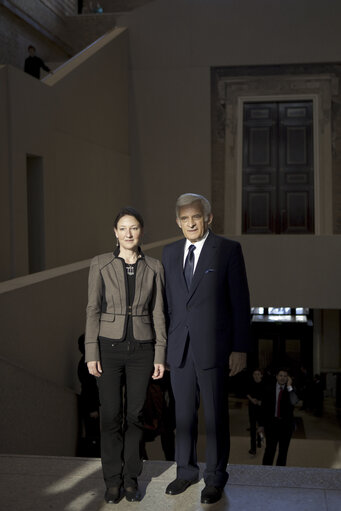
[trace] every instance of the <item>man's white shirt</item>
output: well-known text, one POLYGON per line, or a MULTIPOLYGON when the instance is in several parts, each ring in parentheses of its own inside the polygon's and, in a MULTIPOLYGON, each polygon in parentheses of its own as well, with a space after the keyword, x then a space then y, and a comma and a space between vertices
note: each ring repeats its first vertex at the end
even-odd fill
POLYGON ((194 255, 194 263, 193 274, 194 274, 199 258, 201 252, 204 244, 208 236, 209 232, 209 230, 208 229, 206 233, 204 236, 201 240, 196 242, 192 242, 187 239, 185 244, 183 262, 183 267, 185 264, 186 258, 188 254, 188 249, 191 245, 195 245, 195 249, 193 253, 194 255))

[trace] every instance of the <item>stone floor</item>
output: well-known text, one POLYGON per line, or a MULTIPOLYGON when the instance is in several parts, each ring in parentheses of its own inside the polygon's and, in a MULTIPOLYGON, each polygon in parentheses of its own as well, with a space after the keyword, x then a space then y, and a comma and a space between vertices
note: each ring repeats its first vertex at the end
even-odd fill
MULTIPOLYGON (((289 448, 287 465, 293 467, 341 468, 341 417, 336 412, 334 404, 326 399, 323 417, 318 417, 297 407, 295 412, 298 428, 294 433, 289 448)), ((264 444, 257 452, 256 456, 252 456, 247 452, 250 450, 248 408, 246 399, 229 398, 231 441, 230 463, 237 465, 261 465, 264 451, 264 444)), ((150 460, 159 460, 164 459, 159 438, 158 436, 154 442, 146 444, 147 453, 150 460)), ((205 461, 205 437, 203 420, 199 421, 198 454, 199 461, 205 461)))
POLYGON ((341 511, 341 471, 333 469, 299 468, 295 467, 270 467, 243 465, 229 465, 230 478, 221 501, 213 505, 200 505, 200 492, 204 485, 202 479, 181 495, 175 497, 164 495, 165 487, 175 476, 175 463, 160 461, 146 461, 140 481, 143 497, 141 503, 129 503, 123 498, 117 505, 107 504, 103 501, 104 490, 99 459, 6 455, 0 455, 0 509, 8 511, 105 511, 110 509, 125 510, 170 510, 193 511, 209 509, 219 511, 341 511))
MULTIPOLYGON (((146 461, 140 481, 143 497, 141 503, 128 503, 124 498, 117 506, 106 504, 103 499, 104 487, 99 459, 0 454, 0 511, 106 511, 112 508, 124 511, 136 509, 150 511, 195 511, 209 509, 215 511, 341 511, 341 438, 340 417, 327 402, 323 417, 318 417, 298 409, 294 413, 298 420, 299 427, 290 444, 287 467, 265 467, 261 465, 264 446, 257 450, 257 456, 251 457, 248 453, 249 447, 248 417, 246 400, 233 398, 230 402, 231 448, 229 472, 230 476, 223 499, 219 503, 209 506, 200 504, 200 492, 204 485, 202 479, 183 494, 175 497, 167 496, 164 492, 167 485, 175 476, 175 464, 159 460, 163 457, 159 438, 146 446, 150 461, 146 461)), ((205 460, 205 436, 201 429, 198 440, 198 459, 205 460)))

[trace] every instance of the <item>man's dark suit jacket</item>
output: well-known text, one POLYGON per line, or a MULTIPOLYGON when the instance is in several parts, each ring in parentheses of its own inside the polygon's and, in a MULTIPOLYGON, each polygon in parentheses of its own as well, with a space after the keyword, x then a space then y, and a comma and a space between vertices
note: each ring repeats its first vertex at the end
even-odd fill
POLYGON ((193 356, 197 365, 202 369, 227 366, 229 355, 232 351, 245 352, 249 351, 250 345, 250 307, 248 286, 243 256, 239 243, 216 235, 210 232, 203 246, 193 277, 189 291, 183 273, 183 266, 185 239, 176 242, 165 247, 163 255, 163 262, 165 270, 167 304, 169 317, 168 342, 168 351, 167 360, 170 366, 180 367, 188 335, 190 339, 193 356))
MULTIPOLYGON (((275 416, 276 400, 276 384, 275 381, 272 385, 265 388, 262 399, 261 410, 260 425, 265 427, 271 424, 275 416)), ((293 389, 290 393, 285 386, 283 393, 280 404, 280 413, 281 419, 289 423, 290 425, 293 424, 293 417, 294 405, 298 400, 297 395, 293 389)))

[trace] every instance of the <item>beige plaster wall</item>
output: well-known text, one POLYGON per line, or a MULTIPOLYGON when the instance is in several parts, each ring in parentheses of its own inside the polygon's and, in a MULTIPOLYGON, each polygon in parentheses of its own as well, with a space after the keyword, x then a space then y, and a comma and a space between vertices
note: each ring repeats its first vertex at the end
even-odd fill
POLYGON ((321 236, 305 235, 301 236, 279 235, 246 235, 232 238, 238 240, 242 246, 247 270, 252 306, 299 307, 303 306, 315 309, 341 309, 341 273, 339 269, 341 257, 341 235, 327 236, 321 236))
POLYGON ((341 58, 341 35, 338 22, 341 17, 341 3, 337 0, 248 0, 228 2, 224 0, 157 0, 137 10, 118 18, 117 25, 129 27, 132 81, 132 107, 130 116, 132 128, 132 165, 134 180, 137 185, 134 200, 145 213, 147 224, 156 239, 175 234, 177 230, 173 218, 173 206, 176 195, 186 191, 194 191, 211 196, 211 148, 210 123, 211 117, 210 66, 257 65, 314 62, 338 62, 341 58), (143 194, 139 193, 142 186, 143 194))
POLYGON ((10 160, 9 131, 9 110, 8 75, 8 69, 4 66, 0 66, 0 93, 2 100, 0 103, 0 130, 2 142, 2 149, 0 153, 0 229, 2 241, 0 252, 0 268, 4 269, 4 275, 9 276, 11 272, 11 234, 10 211, 10 160))
POLYGON ((210 196, 210 106, 209 101, 200 102, 202 98, 210 98, 210 77, 207 69, 168 69, 138 70, 132 70, 132 105, 131 112, 133 199, 145 216, 146 232, 145 236, 147 242, 178 234, 179 230, 176 226, 174 209, 175 199, 181 193, 192 191, 210 196))
POLYGON ((38 378, 33 371, 29 372, 0 359, 0 367, 2 378, 6 383, 2 388, 0 395, 0 406, 2 412, 0 416, 0 453, 59 456, 72 456, 76 455, 78 425, 77 408, 77 398, 76 394, 67 389, 55 385, 49 381, 38 378))
POLYGON ((27 276, 0 283, 1 336, 0 351, 0 367, 3 383, 0 399, 0 428, 1 432, 0 445, 0 452, 73 456, 76 452, 78 426, 77 393, 80 389, 77 373, 77 368, 81 355, 78 349, 78 338, 84 331, 87 290, 88 261, 82 264, 72 265, 27 276))
POLYGON ((0 351, 0 358, 56 385, 78 391, 79 385, 76 368, 80 355, 77 342, 85 327, 85 312, 87 301, 87 286, 88 266, 87 262, 41 272, 27 276, 0 283, 1 336, 0 351))
POLYGON ((0 2, 0 64, 9 64, 17 67, 23 70, 25 58, 28 56, 27 46, 31 44, 35 46, 37 51, 37 55, 45 61, 64 61, 71 56, 73 50, 68 40, 65 23, 61 15, 58 15, 49 8, 43 1, 37 0, 11 0, 11 2, 0 2))
POLYGON ((28 273, 27 204, 26 179, 26 154, 43 157, 46 260, 46 269, 90 257, 94 254, 112 248, 112 239, 108 235, 115 211, 131 200, 130 181, 130 163, 128 139, 128 41, 126 32, 117 30, 117 35, 94 51, 80 62, 76 59, 66 74, 61 70, 55 72, 53 84, 47 85, 12 67, 0 69, 0 87, 4 94, 5 103, 1 105, 0 136, 8 142, 8 153, 2 156, 0 169, 5 199, 1 204, 1 217, 11 219, 3 224, 1 234, 3 239, 8 240, 8 224, 12 230, 11 258, 6 250, 4 254, 0 277, 3 280, 28 273))

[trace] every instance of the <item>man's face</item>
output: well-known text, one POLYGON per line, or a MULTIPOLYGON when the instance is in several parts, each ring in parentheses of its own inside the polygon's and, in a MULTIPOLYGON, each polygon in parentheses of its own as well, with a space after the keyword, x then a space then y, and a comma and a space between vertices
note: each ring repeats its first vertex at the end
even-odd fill
POLYGON ((279 385, 286 385, 288 380, 288 373, 285 371, 279 371, 279 372, 276 377, 277 381, 279 385))
POLYGON ((262 380, 262 374, 259 370, 255 370, 253 373, 253 377, 255 382, 258 383, 260 383, 262 380))
POLYGON ((208 219, 205 220, 202 206, 200 201, 196 201, 191 204, 187 206, 184 206, 179 209, 179 217, 177 218, 177 222, 183 233, 186 238, 191 242, 196 242, 203 238, 208 228, 212 221, 213 216, 211 213, 208 219))
POLYGON ((31 47, 32 48, 29 48, 28 52, 30 56, 34 56, 35 54, 35 49, 31 47))

